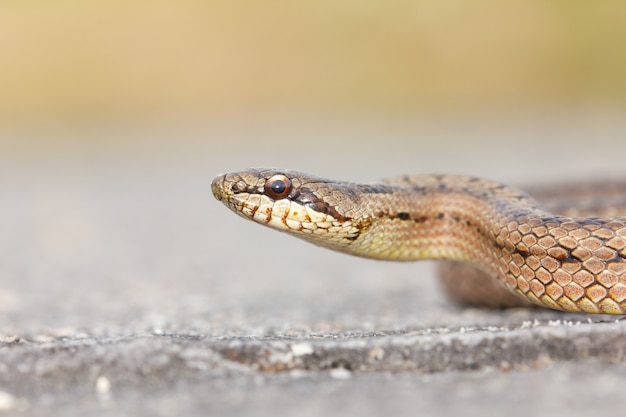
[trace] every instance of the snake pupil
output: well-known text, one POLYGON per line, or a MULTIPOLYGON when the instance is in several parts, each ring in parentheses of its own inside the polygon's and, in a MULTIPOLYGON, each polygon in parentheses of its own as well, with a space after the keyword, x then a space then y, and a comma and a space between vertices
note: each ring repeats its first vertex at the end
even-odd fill
POLYGON ((273 192, 277 194, 280 194, 284 192, 286 188, 286 184, 281 180, 278 180, 274 182, 271 187, 273 192))
POLYGON ((277 199, 281 199, 287 197, 291 191, 291 181, 286 177, 282 175, 275 175, 267 180, 264 187, 265 192, 270 198, 277 199))

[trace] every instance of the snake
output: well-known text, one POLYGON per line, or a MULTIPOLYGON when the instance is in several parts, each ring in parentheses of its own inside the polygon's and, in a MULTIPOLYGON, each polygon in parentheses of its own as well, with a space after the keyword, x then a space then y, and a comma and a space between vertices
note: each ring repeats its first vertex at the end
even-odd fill
POLYGON ((213 195, 239 216, 303 239, 313 244, 351 255, 381 260, 402 261, 441 260, 448 275, 444 280, 444 289, 459 300, 497 306, 532 304, 562 311, 626 315, 626 216, 626 201, 621 193, 625 186, 618 182, 576 183, 527 191, 492 180, 469 176, 441 174, 404 175, 366 184, 326 179, 292 170, 268 168, 250 168, 217 176, 211 185, 213 195), (591 194, 586 203, 577 203, 577 197, 584 189, 591 194), (465 278, 464 268, 473 271, 472 278, 465 278))

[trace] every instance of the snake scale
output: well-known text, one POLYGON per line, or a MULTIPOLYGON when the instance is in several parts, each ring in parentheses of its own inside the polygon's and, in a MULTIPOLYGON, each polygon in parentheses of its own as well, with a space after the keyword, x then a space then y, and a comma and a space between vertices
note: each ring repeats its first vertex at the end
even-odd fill
POLYGON ((516 298, 552 309, 592 313, 626 314, 626 216, 626 210, 619 211, 615 206, 626 206, 618 186, 600 185, 592 187, 591 203, 577 208, 570 204, 576 198, 576 185, 557 190, 539 190, 532 195, 513 187, 481 178, 451 175, 420 175, 395 177, 372 185, 329 180, 298 172, 278 169, 248 169, 219 176, 212 181, 212 190, 215 197, 243 217, 306 240, 314 244, 349 254, 376 259, 404 261, 439 259, 466 263, 481 271, 474 280, 467 280, 449 263, 445 268, 454 272, 444 281, 449 293, 470 301, 476 301, 474 293, 486 294, 485 304, 504 305, 516 298), (507 296, 500 288, 505 288, 516 297, 507 296), (609 198, 602 197, 607 190, 614 194, 609 198), (485 279, 489 279, 502 285, 489 284, 485 279), (480 290, 484 284, 489 290, 480 290))

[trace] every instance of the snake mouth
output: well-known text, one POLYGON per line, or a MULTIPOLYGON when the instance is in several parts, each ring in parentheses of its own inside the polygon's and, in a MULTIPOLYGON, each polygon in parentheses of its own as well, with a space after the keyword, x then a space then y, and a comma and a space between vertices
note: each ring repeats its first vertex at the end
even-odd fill
POLYGON ((231 209, 236 214, 245 218, 254 220, 254 216, 256 212, 261 204, 259 199, 260 195, 255 195, 248 192, 243 192, 237 187, 242 187, 241 182, 238 176, 234 178, 232 174, 221 174, 211 181, 211 188, 213 196, 219 201, 231 209))

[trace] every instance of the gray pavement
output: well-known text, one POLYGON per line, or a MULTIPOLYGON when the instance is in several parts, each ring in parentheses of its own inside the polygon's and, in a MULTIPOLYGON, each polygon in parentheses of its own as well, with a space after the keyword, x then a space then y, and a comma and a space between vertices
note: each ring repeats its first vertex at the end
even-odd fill
MULTIPOLYGON (((212 199, 209 184, 214 174, 248 166, 284 166, 333 177, 365 181, 406 172, 444 172, 467 173, 516 182, 587 175, 601 171, 618 176, 626 126, 612 119, 583 119, 549 122, 536 118, 500 124, 460 122, 451 127, 421 120, 401 128, 392 123, 339 125, 304 123, 287 126, 260 123, 187 128, 167 126, 86 131, 64 130, 21 133, 22 144, 5 147, 0 166, 0 412, 21 415, 380 415, 570 415, 617 414, 626 406, 619 383, 625 379, 626 322, 615 317, 569 314, 537 309, 485 310, 455 306, 439 292, 432 263, 400 264, 370 261, 336 254, 243 221, 212 199), (589 137, 596 139, 592 145, 614 150, 598 160, 589 156, 589 137), (567 162, 563 163, 563 147, 568 146, 567 162)), ((5 133, 1 140, 9 143, 16 133, 5 133)))

